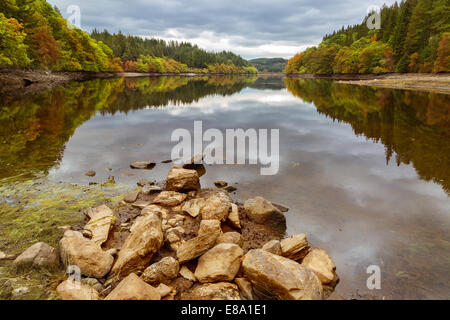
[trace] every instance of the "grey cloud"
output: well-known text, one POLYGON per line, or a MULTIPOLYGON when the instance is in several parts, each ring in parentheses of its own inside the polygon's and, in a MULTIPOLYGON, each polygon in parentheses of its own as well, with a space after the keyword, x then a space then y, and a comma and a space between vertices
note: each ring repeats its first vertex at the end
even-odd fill
MULTIPOLYGON (((233 49, 247 58, 255 57, 266 52, 257 48, 263 45, 276 46, 281 43, 301 49, 306 45, 318 44, 324 35, 345 25, 360 23, 364 16, 369 5, 391 4, 395 0, 283 0, 279 1, 255 0, 246 1, 238 0, 209 1, 201 0, 180 1, 170 0, 153 0, 149 1, 139 0, 132 1, 106 0, 49 0, 50 3, 59 7, 64 16, 67 7, 72 4, 80 6, 82 14, 82 28, 90 32, 94 27, 101 30, 106 28, 112 32, 122 31, 127 34, 151 36, 160 36, 165 34, 168 29, 174 29, 183 34, 186 39, 196 39, 202 31, 210 31, 219 38, 228 39, 232 47, 224 49, 233 49)), ((212 49, 205 43, 206 49, 212 49)), ((291 51, 284 56, 291 56, 291 51)))

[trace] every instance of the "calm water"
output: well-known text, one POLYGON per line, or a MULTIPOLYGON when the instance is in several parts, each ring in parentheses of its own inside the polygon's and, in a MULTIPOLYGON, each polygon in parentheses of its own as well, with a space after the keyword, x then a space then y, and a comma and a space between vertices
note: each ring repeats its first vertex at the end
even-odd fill
MULTIPOLYGON (((212 187, 215 180, 225 180, 238 188, 235 198, 241 201, 258 195, 288 206, 288 233, 306 233, 311 243, 328 251, 336 263, 341 281, 336 291, 348 298, 355 297, 442 299, 450 298, 450 95, 350 86, 322 80, 294 80, 277 78, 225 77, 179 78, 173 77, 154 79, 113 79, 75 83, 39 94, 22 97, 0 97, 0 180, 2 205, 0 213, 6 216, 13 205, 12 194, 21 195, 15 188, 24 184, 35 191, 39 187, 32 184, 38 178, 50 183, 87 185, 91 182, 103 182, 112 174, 118 184, 133 187, 139 178, 164 179, 171 164, 158 164, 153 171, 133 171, 128 166, 133 161, 150 159, 160 162, 170 158, 173 145, 170 141, 172 131, 177 128, 193 129, 194 120, 203 120, 203 128, 280 128, 280 172, 274 176, 261 176, 257 165, 208 166, 206 175, 202 177, 202 187, 212 187), (381 290, 368 290, 366 286, 366 268, 371 265, 381 266, 381 290), (83 175, 89 169, 98 173, 93 179, 83 175)), ((14 222, 2 222, 0 217, 0 230, 14 227, 14 222)), ((0 249, 7 249, 8 239, 4 237, 0 249)))

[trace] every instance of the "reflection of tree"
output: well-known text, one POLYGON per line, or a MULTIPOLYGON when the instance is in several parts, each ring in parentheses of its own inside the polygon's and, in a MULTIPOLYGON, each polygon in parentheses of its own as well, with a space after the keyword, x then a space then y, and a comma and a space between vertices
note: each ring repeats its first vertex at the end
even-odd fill
POLYGON ((73 82, 64 87, 60 87, 38 94, 19 97, 1 96, 0 102, 0 178, 35 171, 42 171, 46 172, 61 159, 64 146, 74 132, 76 128, 99 112, 113 114, 118 111, 123 112, 141 109, 149 106, 156 107, 163 106, 173 103, 191 103, 211 94, 230 95, 235 93, 252 84, 257 79, 253 77, 233 77, 166 77, 150 78, 93 80, 84 82, 73 82))
POLYGON ((436 93, 418 92, 346 85, 326 80, 285 79, 286 86, 291 93, 305 101, 314 104, 318 111, 338 121, 343 121, 350 124, 357 135, 363 135, 374 141, 383 143, 385 147, 387 163, 395 153, 397 164, 404 163, 413 165, 421 179, 441 184, 446 192, 450 194, 450 96, 436 93))

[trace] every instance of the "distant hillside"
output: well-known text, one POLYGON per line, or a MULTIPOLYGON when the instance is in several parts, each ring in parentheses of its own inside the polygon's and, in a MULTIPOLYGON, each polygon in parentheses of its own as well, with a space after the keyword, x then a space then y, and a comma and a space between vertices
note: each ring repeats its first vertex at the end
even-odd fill
POLYGON ((326 74, 408 72, 450 72, 450 0, 405 0, 381 8, 381 29, 369 30, 365 23, 344 27, 324 37, 322 43, 315 47, 311 47, 291 58, 285 70, 286 74, 326 74))
POLYGON ((257 68, 259 72, 283 72, 283 71, 286 66, 288 62, 288 60, 281 58, 260 58, 256 59, 253 59, 248 61, 252 64, 257 68))

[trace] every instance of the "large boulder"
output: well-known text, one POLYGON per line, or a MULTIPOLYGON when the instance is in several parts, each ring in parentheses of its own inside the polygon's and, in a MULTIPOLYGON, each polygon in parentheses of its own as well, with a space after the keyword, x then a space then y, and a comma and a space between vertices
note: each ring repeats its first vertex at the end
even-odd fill
POLYGON ((158 204, 165 206, 173 207, 178 205, 182 203, 186 198, 187 196, 186 194, 180 193, 173 191, 162 191, 153 201, 153 203, 158 204))
POLYGON ((110 208, 105 205, 103 205, 96 208, 89 210, 87 213, 90 218, 90 220, 83 229, 90 231, 92 235, 91 240, 100 245, 102 245, 108 238, 109 233, 111 228, 114 224, 116 220, 113 212, 110 208))
POLYGON ((150 284, 169 283, 173 279, 177 277, 179 272, 180 268, 178 261, 172 257, 166 257, 146 268, 141 277, 144 281, 150 284))
POLYGON ((60 297, 64 300, 99 300, 99 296, 97 291, 88 285, 80 283, 76 283, 71 280, 64 280, 56 289, 56 291, 60 297))
POLYGON ((331 283, 335 279, 336 275, 336 266, 325 250, 321 249, 314 249, 306 255, 303 259, 302 264, 312 270, 317 276, 321 282, 325 285, 331 283))
POLYGON ((161 219, 159 214, 155 212, 148 212, 148 213, 137 218, 130 230, 130 234, 123 244, 120 250, 116 261, 111 272, 115 277, 120 278, 124 277, 133 272, 138 272, 144 270, 148 265, 154 254, 159 250, 163 243, 163 235, 161 219))
POLYGON ((241 263, 241 258, 244 253, 241 247, 235 244, 227 243, 222 243, 217 245, 204 254, 199 258, 197 267, 195 271, 195 275, 198 280, 203 283, 211 282, 232 281, 239 270, 241 263))
POLYGON ((200 185, 199 176, 196 170, 192 170, 181 168, 183 167, 175 166, 170 169, 166 181, 166 190, 173 191, 189 191, 196 190, 200 189, 200 185))
POLYGON ((228 197, 221 192, 218 192, 211 195, 205 199, 205 203, 201 211, 201 215, 202 219, 206 220, 213 219, 219 220, 223 222, 227 219, 231 208, 231 202, 228 197))
POLYGON ((240 300, 240 297, 238 287, 234 284, 226 282, 220 282, 218 283, 209 283, 205 284, 197 285, 187 291, 182 293, 181 298, 183 300, 240 300))
POLYGON ((14 260, 14 266, 18 269, 26 269, 32 267, 40 269, 41 268, 51 270, 57 269, 60 265, 60 260, 59 255, 56 249, 42 242, 40 242, 33 245, 26 250, 14 260))
POLYGON ((84 238, 80 232, 68 230, 64 234, 63 238, 60 241, 60 252, 62 260, 66 266, 73 265, 78 266, 82 274, 89 277, 100 278, 104 277, 111 269, 114 259, 110 254, 102 250, 98 244, 88 239, 84 238))
POLYGON ((245 200, 244 207, 245 211, 249 219, 259 224, 265 224, 276 229, 281 231, 286 230, 286 219, 283 213, 277 208, 273 206, 271 202, 261 197, 255 197, 257 198, 245 200))
POLYGON ((135 274, 131 273, 119 283, 115 289, 104 299, 107 300, 160 300, 161 296, 159 290, 146 283, 135 274))
POLYGON ((297 261, 305 257, 308 253, 310 249, 310 246, 308 242, 305 234, 298 234, 282 240, 281 243, 282 255, 287 258, 297 261))
POLYGON ((317 300, 323 298, 323 292, 321 282, 314 273, 309 269, 292 260, 276 255, 261 249, 255 249, 249 251, 245 256, 242 265, 243 271, 247 279, 251 281, 256 294, 261 297, 278 299, 283 300, 317 300))

